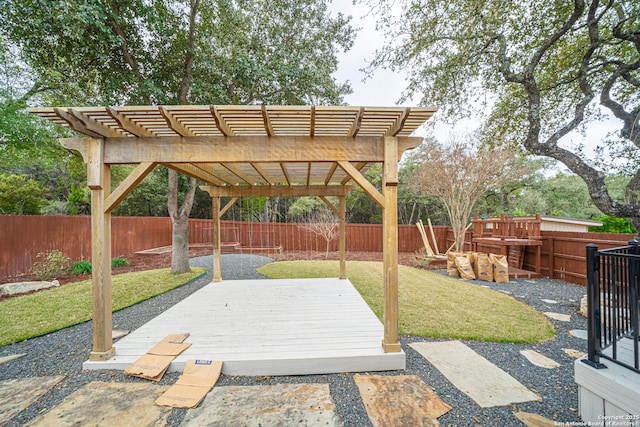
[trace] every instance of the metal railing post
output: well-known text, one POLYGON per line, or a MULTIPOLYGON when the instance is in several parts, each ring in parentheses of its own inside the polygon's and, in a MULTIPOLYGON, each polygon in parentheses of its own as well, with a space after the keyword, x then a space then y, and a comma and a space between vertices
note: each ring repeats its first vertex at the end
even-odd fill
POLYGON ((640 315, 640 289, 639 285, 640 267, 640 246, 638 246, 638 241, 634 239, 629 241, 629 253, 634 255, 629 261, 629 270, 630 301, 629 306, 631 327, 633 328, 632 335, 634 350, 634 366, 637 371, 640 367, 639 336, 640 323, 639 319, 640 315))
POLYGON ((601 332, 600 325, 601 321, 600 306, 600 296, 599 257, 597 244, 587 244, 586 249, 587 279, 587 301, 588 323, 588 348, 587 359, 582 359, 583 362, 597 369, 602 369, 607 367, 600 362, 599 354, 601 350, 601 332))

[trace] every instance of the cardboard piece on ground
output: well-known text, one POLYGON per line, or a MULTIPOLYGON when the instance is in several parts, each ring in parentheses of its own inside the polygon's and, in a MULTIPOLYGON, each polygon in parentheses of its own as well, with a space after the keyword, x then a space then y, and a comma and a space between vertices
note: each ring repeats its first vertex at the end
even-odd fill
POLYGON ((148 351, 147 350, 147 354, 162 355, 169 355, 176 356, 180 354, 187 348, 192 344, 183 342, 189 337, 189 333, 184 334, 171 334, 164 338, 161 342, 157 344, 148 351))
POLYGON ((213 387, 217 381, 220 375, 223 361, 199 360, 195 360, 191 359, 186 362, 184 370, 177 382, 155 401, 156 405, 180 408, 196 408, 213 387))
POLYGON ((128 375, 148 379, 154 381, 159 381, 166 371, 175 357, 172 355, 164 355, 166 356, 159 355, 145 354, 138 359, 125 369, 124 373, 128 375))
POLYGON ((189 336, 189 332, 183 334, 170 334, 152 348, 145 354, 124 370, 125 374, 155 381, 159 381, 166 371, 175 357, 180 354, 192 344, 183 342, 189 336))
POLYGON ((451 406, 447 404, 425 383, 418 376, 412 375, 389 376, 371 375, 355 375, 354 380, 357 385, 368 415, 372 424, 377 427, 382 426, 410 425, 421 426, 439 426, 437 418, 451 410, 451 406))

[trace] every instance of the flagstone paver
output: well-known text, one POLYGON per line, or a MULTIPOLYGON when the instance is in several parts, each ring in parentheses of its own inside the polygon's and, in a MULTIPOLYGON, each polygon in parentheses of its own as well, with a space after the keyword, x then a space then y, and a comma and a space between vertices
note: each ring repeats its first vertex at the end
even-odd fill
POLYGON ((552 312, 543 312, 543 314, 552 319, 559 321, 566 322, 570 322, 571 318, 571 316, 570 315, 552 312))
POLYGON ((582 357, 586 354, 585 352, 573 349, 563 348, 563 351, 569 356, 578 359, 582 357))
POLYGON ((30 423, 30 427, 39 427, 54 426, 58 427, 75 426, 98 426, 111 427, 125 420, 128 427, 165 425, 172 408, 154 405, 154 400, 168 388, 149 383, 110 383, 95 381, 84 386, 65 398, 61 403, 35 419, 30 423))
POLYGON ((518 418, 518 419, 524 423, 526 427, 555 427, 559 425, 558 423, 536 414, 524 412, 517 412, 513 414, 518 418))
POLYGON ((452 409, 449 405, 442 401, 434 391, 416 375, 387 376, 373 375, 355 375, 354 379, 358 388, 370 420, 375 427, 400 426, 439 426, 438 418, 452 409))
POLYGON ((570 330, 569 333, 571 335, 574 337, 585 340, 589 339, 588 338, 588 332, 587 330, 579 329, 573 329, 575 330, 570 330))
POLYGON ((343 422, 337 411, 335 404, 332 400, 328 384, 304 383, 306 384, 280 384, 264 386, 216 386, 207 396, 200 406, 188 411, 181 426, 198 427, 206 425, 216 426, 235 427, 245 426, 250 427, 270 427, 290 425, 311 426, 344 426, 343 422))
POLYGON ((49 376, 47 377, 38 377, 14 379, 0 381, 0 426, 5 424, 23 410, 36 401, 58 383, 64 379, 64 376, 49 376))
POLYGON ((26 353, 23 353, 19 354, 11 354, 1 357, 0 358, 0 365, 20 358, 26 356, 26 353))
POLYGON ((480 406, 485 407, 501 406, 515 403, 540 400, 538 396, 507 373, 459 341, 447 341, 443 342, 421 342, 409 344, 441 372, 453 385, 466 394, 480 406))
POLYGON ((561 366, 559 363, 539 353, 534 350, 522 350, 519 352, 533 364, 540 367, 548 369, 552 369, 561 366))

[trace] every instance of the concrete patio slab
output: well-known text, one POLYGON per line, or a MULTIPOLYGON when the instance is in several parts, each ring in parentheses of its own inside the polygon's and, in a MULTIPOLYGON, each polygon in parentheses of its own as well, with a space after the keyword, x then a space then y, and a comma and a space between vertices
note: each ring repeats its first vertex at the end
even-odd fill
POLYGON ((421 342, 409 344, 432 364, 455 386, 482 407, 488 407, 508 405, 514 403, 540 400, 538 396, 507 373, 459 341, 447 341, 443 342, 421 342))
POLYGON ((368 415, 374 427, 398 426, 402 425, 411 426, 439 426, 438 418, 452 409, 449 405, 442 401, 434 391, 416 375, 391 376, 369 375, 355 375, 354 379, 358 387, 368 415))
POLYGON ((237 427, 271 427, 288 425, 337 427, 344 425, 331 396, 328 384, 278 384, 266 386, 215 386, 199 407, 188 411, 181 426, 186 427, 214 426, 237 427))

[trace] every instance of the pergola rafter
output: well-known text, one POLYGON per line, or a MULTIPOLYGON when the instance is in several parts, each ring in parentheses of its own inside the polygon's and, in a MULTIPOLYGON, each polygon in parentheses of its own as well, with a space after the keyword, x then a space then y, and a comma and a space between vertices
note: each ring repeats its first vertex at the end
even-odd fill
POLYGON ((92 227, 93 347, 90 360, 107 360, 115 354, 111 336, 111 212, 157 164, 163 165, 204 182, 202 188, 212 197, 212 216, 214 240, 214 281, 220 280, 220 218, 238 197, 271 196, 292 197, 309 195, 320 197, 340 219, 340 277, 346 278, 345 202, 347 193, 358 185, 383 209, 384 309, 384 334, 382 345, 386 352, 400 351, 398 332, 397 234, 397 166, 402 153, 419 145, 423 138, 409 136, 435 113, 434 108, 297 106, 180 106, 75 107, 35 108, 30 112, 84 134, 84 138, 67 138, 60 141, 66 148, 79 151, 87 164, 87 180, 92 196, 92 227), (112 191, 110 166, 114 164, 134 164, 138 166, 112 191), (382 189, 378 190, 363 175, 375 163, 382 163, 382 189), (221 207, 221 197, 231 197, 232 201, 221 207), (329 195, 339 197, 337 206, 328 200, 329 195))

